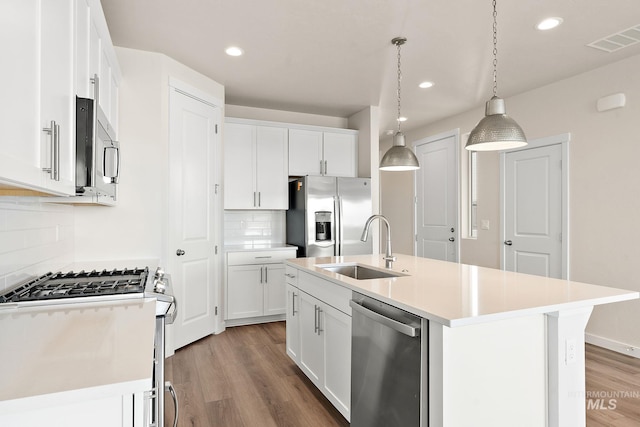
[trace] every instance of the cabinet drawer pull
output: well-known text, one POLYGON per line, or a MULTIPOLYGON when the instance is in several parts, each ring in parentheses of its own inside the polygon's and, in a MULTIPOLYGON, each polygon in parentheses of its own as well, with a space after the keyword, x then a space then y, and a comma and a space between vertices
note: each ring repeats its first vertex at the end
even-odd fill
POLYGON ((267 259, 272 258, 272 256, 256 256, 255 259, 267 259))
POLYGON ((296 278, 296 276, 292 274, 286 273, 285 276, 289 278, 296 278))

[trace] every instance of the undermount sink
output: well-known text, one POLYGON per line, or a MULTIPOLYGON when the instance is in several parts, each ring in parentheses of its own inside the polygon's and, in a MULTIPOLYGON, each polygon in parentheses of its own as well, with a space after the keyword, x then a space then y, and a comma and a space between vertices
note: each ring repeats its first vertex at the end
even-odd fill
POLYGON ((330 265, 317 265, 319 268, 359 280, 375 279, 399 277, 406 275, 390 271, 385 271, 376 269, 358 264, 332 264, 330 265))

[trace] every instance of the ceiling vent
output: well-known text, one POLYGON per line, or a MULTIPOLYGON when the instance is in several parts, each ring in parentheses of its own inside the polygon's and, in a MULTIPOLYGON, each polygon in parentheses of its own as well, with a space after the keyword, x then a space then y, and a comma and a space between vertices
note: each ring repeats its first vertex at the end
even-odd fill
POLYGON ((595 41, 587 45, 587 46, 611 53, 640 42, 640 24, 595 41))

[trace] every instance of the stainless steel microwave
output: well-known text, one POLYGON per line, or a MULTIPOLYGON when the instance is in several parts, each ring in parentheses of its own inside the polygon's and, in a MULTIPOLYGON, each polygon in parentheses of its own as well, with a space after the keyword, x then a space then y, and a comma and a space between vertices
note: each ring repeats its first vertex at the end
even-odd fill
POLYGON ((115 133, 101 108, 93 99, 76 97, 76 195, 92 195, 112 198, 115 202, 120 170, 120 151, 119 144, 115 139, 115 133))

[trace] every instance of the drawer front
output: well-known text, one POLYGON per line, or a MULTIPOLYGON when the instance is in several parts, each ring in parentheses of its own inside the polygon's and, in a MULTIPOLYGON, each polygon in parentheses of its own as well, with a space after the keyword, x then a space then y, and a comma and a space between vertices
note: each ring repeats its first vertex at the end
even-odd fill
POLYGON ((295 287, 298 287, 298 278, 299 270, 296 269, 287 265, 286 267, 285 265, 285 277, 286 283, 287 283, 295 287))
POLYGON ((257 251, 235 252, 227 252, 227 265, 260 264, 282 263, 284 260, 297 257, 295 249, 288 250, 268 251, 257 251))
POLYGON ((303 291, 316 298, 351 316, 351 309, 349 305, 349 301, 353 292, 347 288, 302 271, 298 271, 298 288, 303 291))

